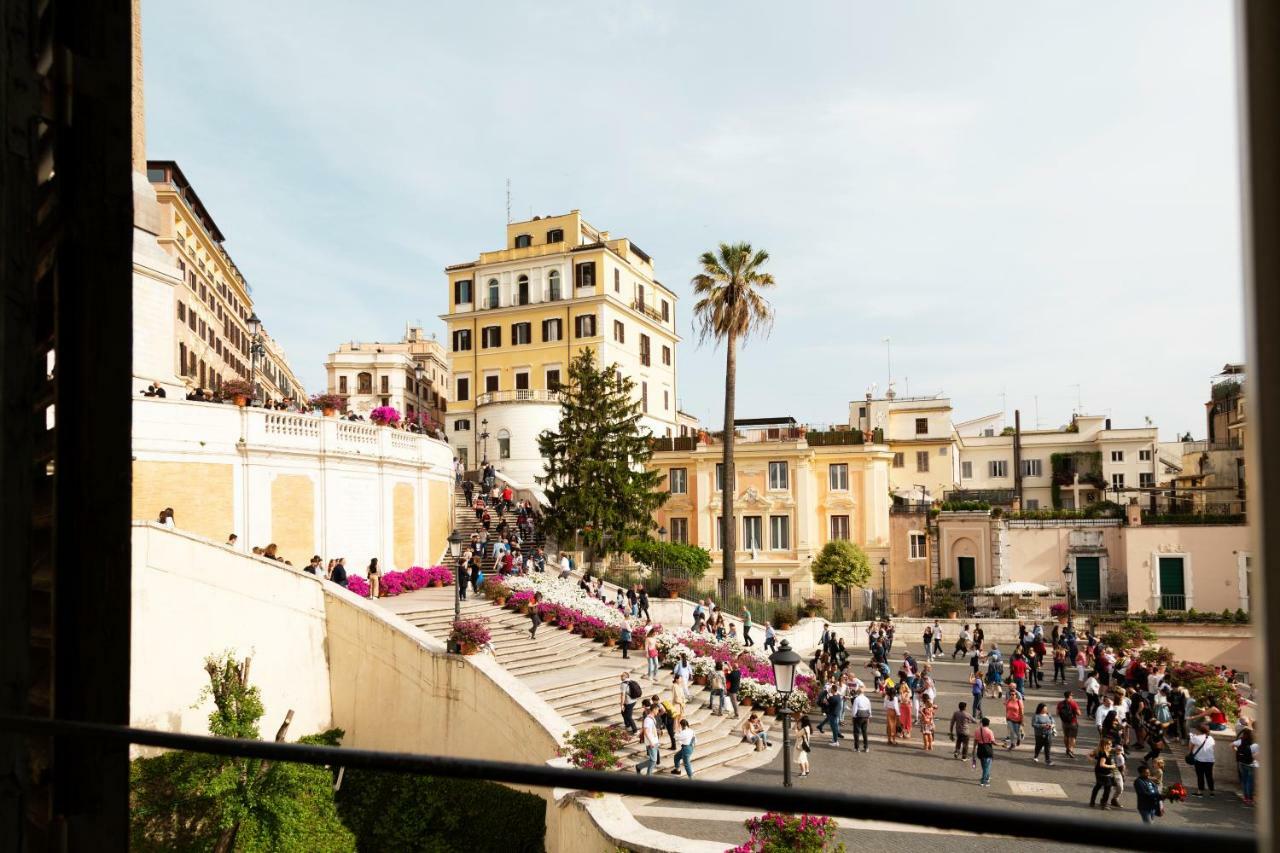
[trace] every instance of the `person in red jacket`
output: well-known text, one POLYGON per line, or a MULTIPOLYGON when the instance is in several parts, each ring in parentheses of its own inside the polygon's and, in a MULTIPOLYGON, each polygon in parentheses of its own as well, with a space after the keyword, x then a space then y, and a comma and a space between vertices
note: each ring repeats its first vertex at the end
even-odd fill
POLYGON ((1024 686, 1028 668, 1028 664, 1020 649, 1014 653, 1010 663, 1010 673, 1016 689, 1020 696, 1025 697, 1025 691, 1024 686))

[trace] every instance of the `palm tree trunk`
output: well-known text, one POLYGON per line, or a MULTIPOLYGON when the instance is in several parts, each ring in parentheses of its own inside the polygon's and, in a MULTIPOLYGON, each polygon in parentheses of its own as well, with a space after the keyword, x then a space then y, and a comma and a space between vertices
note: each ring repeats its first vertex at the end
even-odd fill
POLYGON ((736 527, 733 514, 733 505, 736 489, 734 458, 735 431, 734 427, 736 395, 736 334, 730 333, 727 337, 725 401, 723 439, 722 526, 721 532, 723 595, 736 595, 736 527))

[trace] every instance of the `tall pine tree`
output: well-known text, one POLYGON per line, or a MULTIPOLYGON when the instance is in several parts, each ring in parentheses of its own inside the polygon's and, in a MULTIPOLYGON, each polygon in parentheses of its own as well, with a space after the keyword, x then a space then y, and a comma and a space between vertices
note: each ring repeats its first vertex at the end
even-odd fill
POLYGON ((634 382, 621 376, 615 366, 599 367, 593 350, 586 348, 570 363, 567 383, 561 385, 562 407, 558 432, 545 431, 538 437, 539 449, 547 465, 546 477, 539 477, 550 503, 544 526, 562 543, 570 542, 578 532, 590 564, 601 553, 621 551, 629 539, 647 536, 653 526, 652 513, 667 500, 667 492, 658 490, 662 473, 646 468, 652 452, 648 432, 640 427, 640 403, 633 398, 634 382))

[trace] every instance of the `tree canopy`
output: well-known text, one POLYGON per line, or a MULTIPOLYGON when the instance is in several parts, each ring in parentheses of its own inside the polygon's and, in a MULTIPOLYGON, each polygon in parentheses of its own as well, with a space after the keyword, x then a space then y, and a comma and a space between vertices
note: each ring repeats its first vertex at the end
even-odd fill
POLYGON ((622 551, 632 539, 646 537, 653 526, 652 513, 667 500, 667 492, 658 490, 663 475, 646 467, 652 455, 649 432, 641 427, 642 407, 634 397, 635 383, 621 374, 616 365, 598 367, 594 351, 585 347, 569 366, 567 381, 561 386, 561 414, 558 431, 545 431, 538 439, 539 449, 547 464, 546 476, 538 478, 545 490, 550 505, 545 515, 544 527, 562 543, 572 542, 576 533, 590 554, 622 551))
POLYGON ((847 588, 855 586, 865 587, 871 578, 871 570, 868 558, 864 551, 856 544, 847 540, 833 540, 826 543, 812 565, 812 574, 815 582, 839 588, 847 588))

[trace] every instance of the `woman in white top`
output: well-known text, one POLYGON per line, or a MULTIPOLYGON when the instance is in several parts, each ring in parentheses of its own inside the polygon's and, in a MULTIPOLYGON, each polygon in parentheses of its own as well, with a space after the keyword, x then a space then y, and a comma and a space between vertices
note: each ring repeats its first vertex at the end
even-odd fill
POLYGON ((674 669, 673 687, 678 685, 686 703, 691 697, 691 692, 689 687, 692 677, 692 667, 685 656, 681 655, 679 661, 675 664, 674 669))
POLYGON ((885 711, 887 740, 889 745, 896 745, 899 722, 899 711, 900 707, 897 689, 885 689, 883 705, 885 711))
POLYGON ((1189 741, 1188 756, 1191 760, 1196 771, 1197 785, 1196 796, 1202 796, 1207 785, 1210 797, 1214 797, 1214 780, 1213 773, 1215 762, 1213 737, 1207 724, 1201 724, 1197 732, 1190 736, 1189 741))

